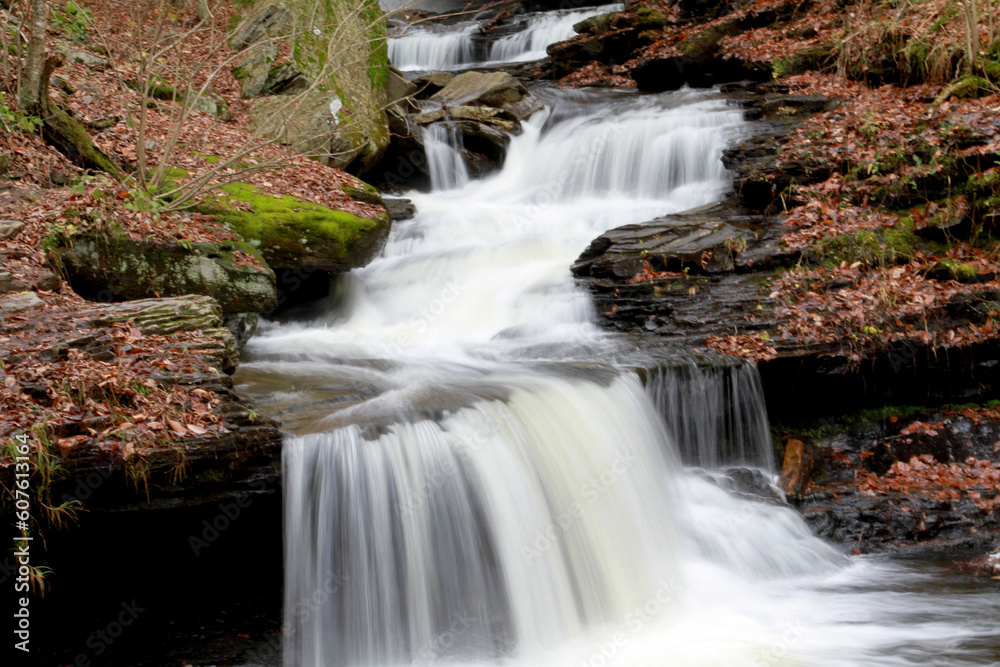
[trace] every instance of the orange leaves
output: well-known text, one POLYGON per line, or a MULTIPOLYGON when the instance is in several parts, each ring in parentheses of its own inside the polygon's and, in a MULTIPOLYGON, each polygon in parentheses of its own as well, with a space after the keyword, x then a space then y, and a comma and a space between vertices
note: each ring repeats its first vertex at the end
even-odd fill
POLYGON ((751 360, 755 362, 766 361, 776 357, 776 349, 770 345, 770 340, 763 335, 757 332, 740 335, 730 335, 722 337, 707 337, 706 344, 709 348, 721 353, 740 356, 751 360))
POLYGON ((648 261, 644 260, 642 264, 641 270, 632 277, 628 282, 632 284, 672 278, 683 277, 684 274, 678 272, 662 271, 657 271, 652 269, 648 261))
POLYGON ((880 477, 865 470, 857 471, 856 476, 859 482, 859 492, 869 495, 884 495, 890 493, 917 494, 943 501, 952 501, 967 497, 980 509, 990 511, 1000 503, 1000 467, 985 459, 978 460, 971 457, 962 463, 941 463, 936 461, 932 455, 912 456, 908 462, 896 461, 885 475, 880 477))

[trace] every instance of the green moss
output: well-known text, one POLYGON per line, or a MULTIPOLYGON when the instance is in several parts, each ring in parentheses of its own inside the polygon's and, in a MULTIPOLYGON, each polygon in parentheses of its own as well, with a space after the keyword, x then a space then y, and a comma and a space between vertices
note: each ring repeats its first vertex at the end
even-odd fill
POLYGON ((960 98, 974 98, 991 93, 991 85, 989 80, 979 76, 969 75, 961 78, 955 81, 945 88, 939 96, 935 99, 934 103, 939 104, 953 97, 960 98))
POLYGON ((968 263, 962 263, 952 259, 944 259, 937 263, 935 268, 947 273, 953 279, 961 281, 975 279, 978 275, 978 271, 974 264, 968 263))
POLYGON ((347 269, 364 264, 370 259, 367 255, 372 240, 388 232, 388 215, 375 219, 363 218, 344 211, 334 210, 309 201, 290 196, 273 196, 264 194, 248 184, 234 183, 222 188, 223 194, 208 200, 199 205, 200 212, 212 214, 247 240, 260 248, 265 258, 271 266, 285 268, 311 266, 332 270, 347 269), (249 204, 253 211, 241 210, 228 200, 249 204))
POLYGON ((274 307, 276 300, 275 276, 265 264, 260 252, 251 244, 233 241, 209 243, 137 241, 114 229, 101 231, 91 230, 60 234, 57 239, 48 241, 52 263, 60 267, 78 286, 99 292, 104 291, 114 298, 125 300, 195 294, 213 296, 225 312, 259 312, 274 307), (237 257, 238 252, 255 258, 259 265, 249 265, 237 257))
POLYGON ((667 22, 665 17, 659 12, 650 8, 643 7, 636 10, 632 24, 634 28, 641 31, 646 30, 650 30, 663 28, 667 22))
POLYGON ((811 247, 814 254, 827 266, 836 266, 845 261, 849 264, 858 261, 870 265, 891 265, 911 258, 915 255, 917 238, 913 231, 913 221, 909 218, 900 218, 893 227, 866 230, 825 238, 811 247))

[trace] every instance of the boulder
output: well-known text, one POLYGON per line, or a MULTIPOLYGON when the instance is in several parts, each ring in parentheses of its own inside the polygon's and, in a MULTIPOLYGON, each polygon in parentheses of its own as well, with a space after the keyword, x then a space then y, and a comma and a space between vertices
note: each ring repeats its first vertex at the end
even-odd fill
POLYGON ((519 133, 521 129, 520 124, 514 116, 508 111, 491 107, 467 106, 458 106, 447 109, 449 117, 456 120, 472 121, 479 125, 487 125, 512 134, 519 133))
POLYGON ((0 220, 0 240, 5 240, 10 239, 18 235, 25 228, 25 223, 20 221, 10 220, 0 220))
MULTIPOLYGON (((329 164, 361 173, 378 162, 390 142, 385 102, 388 71, 385 21, 373 19, 383 14, 376 0, 361 0, 360 4, 337 0, 320 3, 279 3, 272 0, 251 0, 238 8, 238 25, 231 40, 231 46, 238 48, 267 39, 279 39, 287 43, 291 57, 290 66, 315 87, 317 95, 310 95, 303 102, 304 110, 283 114, 295 124, 308 127, 314 120, 322 121, 328 134, 331 128, 327 123, 331 118, 337 127, 337 145, 327 153, 336 157, 329 164), (316 117, 319 107, 330 109, 331 95, 338 98, 335 110, 327 112, 323 118, 316 117), (351 112, 340 117, 337 112, 346 106, 351 112)), ((286 133, 271 124, 267 136, 280 138, 286 133)))
POLYGON ((431 97, 442 89, 455 78, 455 75, 447 72, 435 72, 429 74, 423 75, 413 79, 412 83, 418 87, 417 95, 418 99, 423 99, 431 97))
POLYGON ((9 294, 0 298, 0 313, 5 314, 12 314, 40 307, 46 304, 41 300, 36 293, 28 291, 9 294))
MULTIPOLYGON (((374 218, 363 218, 344 211, 330 209, 310 201, 295 197, 264 194, 248 184, 234 183, 223 187, 220 195, 204 200, 197 209, 202 213, 216 216, 217 220, 234 230, 274 269, 303 269, 342 272, 365 265, 378 254, 387 239, 390 225, 388 212, 374 218)), ((267 308, 226 308, 227 312, 263 312, 267 308)), ((375 190, 365 190, 369 203, 382 203, 375 190)))
POLYGON ((492 72, 488 73, 469 71, 455 77, 439 91, 429 98, 448 106, 472 105, 504 108, 519 102, 529 95, 527 89, 516 79, 506 72, 492 72))
POLYGON ((276 302, 275 274, 263 261, 260 253, 253 245, 241 242, 186 243, 135 240, 126 235, 92 230, 84 230, 67 237, 61 237, 50 253, 50 259, 61 268, 76 292, 93 300, 113 301, 196 294, 214 297, 226 313, 262 312, 273 308, 276 302))
POLYGON ((342 126, 341 110, 343 106, 337 93, 316 90, 300 95, 278 95, 257 100, 248 120, 253 129, 301 154, 312 157, 329 166, 344 168, 362 155, 364 148, 354 143, 352 133, 342 126))
POLYGON ((419 109, 413 99, 418 90, 418 86, 405 78, 400 70, 394 67, 390 66, 388 72, 386 91, 386 102, 391 105, 395 104, 400 106, 405 111, 418 111, 419 109))

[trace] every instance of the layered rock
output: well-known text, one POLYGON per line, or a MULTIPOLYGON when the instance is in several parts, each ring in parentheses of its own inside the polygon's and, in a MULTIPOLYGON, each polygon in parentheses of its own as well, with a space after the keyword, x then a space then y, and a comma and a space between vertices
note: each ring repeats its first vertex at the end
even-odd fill
POLYGON ((59 244, 50 251, 51 258, 64 272, 75 291, 98 301, 114 301, 197 294, 214 297, 226 313, 266 312, 276 305, 275 275, 263 261, 260 252, 251 244, 237 241, 183 244, 171 242, 136 240, 125 234, 98 230, 82 230, 76 233, 59 237, 59 244))

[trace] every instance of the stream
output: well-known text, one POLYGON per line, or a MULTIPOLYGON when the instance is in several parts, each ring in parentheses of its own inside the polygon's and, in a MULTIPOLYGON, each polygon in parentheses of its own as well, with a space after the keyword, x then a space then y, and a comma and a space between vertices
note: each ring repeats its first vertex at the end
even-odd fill
MULTIPOLYGON (((983 665, 1000 663, 1000 599, 986 588, 942 578, 940 566, 903 558, 848 556, 813 536, 799 515, 786 506, 752 500, 728 490, 721 469, 740 464, 774 474, 766 412, 753 366, 708 370, 682 357, 659 368, 645 387, 636 372, 632 340, 598 329, 590 296, 575 285, 568 268, 593 239, 608 229, 717 201, 732 187, 720 158, 723 147, 751 131, 740 109, 710 90, 644 96, 624 91, 562 90, 540 86, 533 90, 546 104, 513 140, 502 170, 481 180, 469 179, 451 134, 427 137, 433 191, 407 193, 418 209, 415 219, 396 223, 383 254, 368 266, 339 277, 332 294, 306 317, 262 324, 237 375, 241 390, 285 424, 285 665, 624 665, 983 665)), ((464 49, 470 26, 418 30, 392 41, 390 52, 403 70, 465 68, 470 62, 531 60, 582 16, 608 10, 561 12, 532 19, 544 39, 497 42, 486 58, 464 49)))

